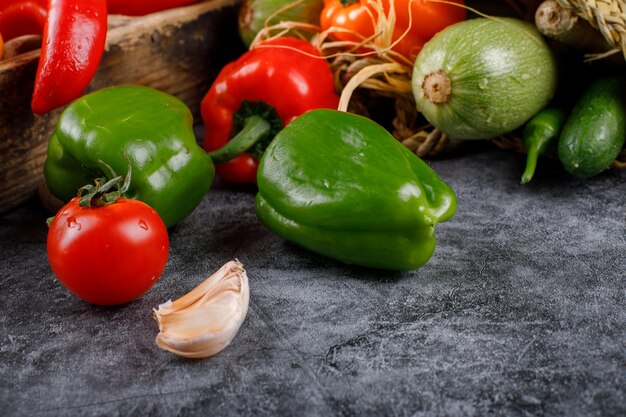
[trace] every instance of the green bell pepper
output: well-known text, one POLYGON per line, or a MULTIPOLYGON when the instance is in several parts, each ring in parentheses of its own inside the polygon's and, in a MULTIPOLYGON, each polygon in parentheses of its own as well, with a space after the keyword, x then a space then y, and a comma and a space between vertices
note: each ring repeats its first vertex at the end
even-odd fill
POLYGON ((183 102, 170 95, 148 87, 138 86, 117 86, 100 90, 77 99, 64 110, 59 119, 55 132, 50 139, 44 173, 48 187, 53 195, 66 202, 75 197, 79 188, 104 174, 110 176, 110 166, 117 174, 126 174, 129 163, 131 168, 131 182, 125 197, 141 200, 156 210, 168 228, 193 212, 211 186, 215 169, 210 156, 197 144, 193 129, 191 112, 183 102))
POLYGON ((292 121, 274 138, 261 159, 257 178, 259 191, 256 198, 256 212, 259 219, 269 230, 286 239, 317 253, 351 264, 391 270, 415 269, 428 261, 435 249, 434 227, 438 223, 450 219, 456 211, 457 204, 454 192, 428 165, 398 142, 382 127, 369 119, 357 115, 331 110, 313 110, 292 121))

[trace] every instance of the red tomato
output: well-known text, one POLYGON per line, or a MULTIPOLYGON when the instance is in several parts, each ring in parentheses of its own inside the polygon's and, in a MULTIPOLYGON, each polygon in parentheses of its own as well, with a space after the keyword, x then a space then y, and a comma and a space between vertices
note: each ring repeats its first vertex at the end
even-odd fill
POLYGON ((139 297, 151 287, 161 275, 168 259, 169 243, 166 227, 154 209, 142 202, 130 199, 120 198, 114 203, 99 207, 78 207, 79 198, 74 198, 61 209, 52 222, 48 231, 47 246, 48 257, 53 271, 63 285, 73 293, 85 301, 99 305, 113 305, 127 303, 139 297))
POLYGON ((387 0, 324 0, 324 7, 320 16, 320 24, 323 31, 330 28, 345 29, 330 33, 329 37, 333 40, 359 42, 376 34, 376 19, 378 15, 376 6, 382 6, 386 17, 390 10, 390 3, 394 6, 396 20, 391 37, 393 42, 397 42, 392 49, 413 62, 425 43, 437 33, 448 26, 466 19, 466 13, 463 0, 449 0, 448 4, 427 0, 395 0, 391 2, 387 0))

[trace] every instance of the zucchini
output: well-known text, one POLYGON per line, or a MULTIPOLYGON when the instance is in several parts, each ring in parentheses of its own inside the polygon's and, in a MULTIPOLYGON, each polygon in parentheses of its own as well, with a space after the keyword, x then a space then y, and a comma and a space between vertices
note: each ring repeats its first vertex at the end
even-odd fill
POLYGON ((431 124, 455 139, 488 139, 510 132, 522 125, 545 106, 552 98, 557 84, 556 61, 550 49, 535 27, 518 19, 504 18, 477 18, 452 25, 440 32, 427 42, 415 61, 412 82, 417 108, 431 124))
POLYGON ((624 80, 616 78, 604 78, 592 83, 575 105, 562 130, 558 145, 558 156, 566 171, 577 177, 589 177, 597 174, 607 169, 619 154, 626 139, 626 100, 624 96, 626 91, 624 80))

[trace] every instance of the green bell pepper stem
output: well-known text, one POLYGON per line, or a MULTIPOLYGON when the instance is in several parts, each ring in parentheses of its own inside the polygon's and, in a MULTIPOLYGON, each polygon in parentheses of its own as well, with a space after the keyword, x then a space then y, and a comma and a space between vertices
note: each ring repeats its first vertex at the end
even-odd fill
POLYGON ((221 148, 208 153, 215 165, 221 164, 229 161, 244 153, 261 141, 265 140, 269 137, 271 129, 270 123, 260 116, 255 115, 246 118, 242 130, 221 148))
POLYGON ((555 108, 548 108, 541 111, 532 118, 527 124, 524 130, 523 137, 523 142, 527 152, 527 160, 525 170, 521 179, 522 185, 530 182, 534 174, 539 156, 545 154, 552 144, 554 144, 565 122, 565 114, 562 110, 555 108))

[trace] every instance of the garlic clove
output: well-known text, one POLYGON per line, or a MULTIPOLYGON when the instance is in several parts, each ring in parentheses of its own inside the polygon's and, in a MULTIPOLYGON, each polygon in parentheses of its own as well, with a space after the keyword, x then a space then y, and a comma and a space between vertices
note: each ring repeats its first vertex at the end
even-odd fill
POLYGON ((187 358, 203 358, 216 354, 222 350, 232 341, 239 329, 247 313, 249 301, 249 289, 248 278, 242 264, 238 261, 230 261, 190 292, 174 301, 170 300, 158 306, 154 311, 154 316, 159 326, 159 333, 156 338, 156 344, 161 348, 187 358))

